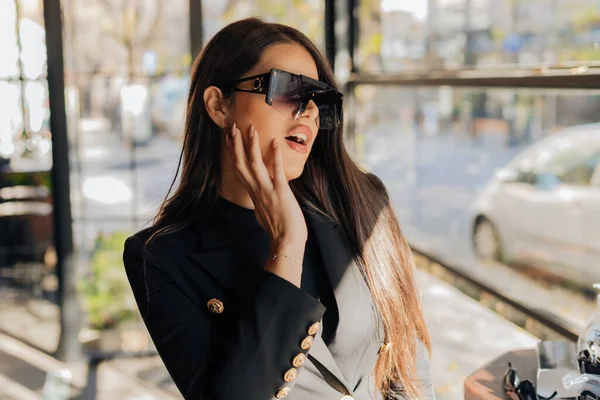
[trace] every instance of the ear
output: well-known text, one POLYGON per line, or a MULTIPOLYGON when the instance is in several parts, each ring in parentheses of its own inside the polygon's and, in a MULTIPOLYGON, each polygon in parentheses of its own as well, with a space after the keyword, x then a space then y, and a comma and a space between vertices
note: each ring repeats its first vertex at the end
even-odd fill
POLYGON ((227 125, 226 121, 228 110, 227 104, 227 100, 224 96, 221 90, 215 86, 210 86, 206 88, 203 94, 204 104, 208 114, 216 125, 224 129, 227 125))

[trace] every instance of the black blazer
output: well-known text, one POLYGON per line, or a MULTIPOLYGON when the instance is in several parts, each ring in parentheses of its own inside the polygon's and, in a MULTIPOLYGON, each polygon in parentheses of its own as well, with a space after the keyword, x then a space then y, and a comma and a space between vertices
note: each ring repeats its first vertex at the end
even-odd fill
MULTIPOLYGON (((207 400, 328 399, 382 399, 375 389, 371 374, 381 345, 383 333, 376 323, 377 319, 368 289, 357 268, 340 227, 303 208, 309 230, 316 236, 327 274, 333 287, 340 319, 332 342, 327 345, 320 336, 322 317, 326 309, 318 300, 286 280, 263 269, 253 269, 240 264, 233 253, 231 232, 225 220, 217 211, 200 218, 185 229, 159 237, 144 249, 144 243, 153 232, 152 228, 144 229, 126 240, 123 256, 125 267, 137 304, 153 341, 168 371, 185 399, 207 400)), ((429 362, 424 347, 419 346, 419 373, 429 399, 434 399, 429 362)), ((400 393, 394 399, 405 399, 400 393)))

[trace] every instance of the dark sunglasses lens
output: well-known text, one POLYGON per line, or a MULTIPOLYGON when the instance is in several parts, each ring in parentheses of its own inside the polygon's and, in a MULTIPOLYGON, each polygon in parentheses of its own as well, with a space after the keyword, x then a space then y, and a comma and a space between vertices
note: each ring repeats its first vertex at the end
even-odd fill
POLYGON ((320 103, 322 104, 317 104, 319 111, 319 115, 317 121, 319 128, 328 130, 331 129, 335 129, 339 125, 340 119, 340 111, 338 105, 336 104, 320 103))
POLYGON ((301 77, 297 75, 281 72, 274 72, 271 77, 270 90, 270 96, 271 106, 284 116, 292 119, 296 119, 304 112, 307 103, 301 95, 303 91, 303 85, 301 77))
POLYGON ((270 90, 270 96, 271 106, 281 114, 291 119, 296 120, 305 112, 311 100, 316 104, 319 113, 316 122, 317 126, 321 129, 334 129, 339 125, 341 112, 340 106, 337 102, 338 100, 332 95, 322 95, 323 90, 309 83, 303 81, 301 76, 283 72, 275 72, 271 77, 270 90))

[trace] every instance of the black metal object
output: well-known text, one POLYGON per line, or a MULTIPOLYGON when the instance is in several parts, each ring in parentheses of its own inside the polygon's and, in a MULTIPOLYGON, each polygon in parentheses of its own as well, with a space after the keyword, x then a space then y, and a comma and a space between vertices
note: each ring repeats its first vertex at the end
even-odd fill
POLYGON ((76 290, 76 277, 73 257, 74 253, 70 193, 69 146, 67 132, 67 121, 65 105, 65 93, 61 10, 60 0, 44 0, 44 20, 46 31, 48 82, 50 117, 50 127, 52 134, 52 151, 53 165, 51 173, 52 195, 54 206, 54 238, 57 257, 58 297, 59 301, 61 334, 56 354, 58 358, 64 361, 74 361, 81 360, 82 356, 81 344, 78 339, 80 324, 80 313, 76 290))
POLYGON ((189 7, 190 45, 191 57, 193 61, 203 47, 203 32, 202 9, 202 0, 189 0, 189 7))
POLYGON ((325 16, 324 14, 325 22, 325 47, 326 55, 331 65, 331 69, 335 69, 336 40, 335 39, 335 0, 325 0, 325 16))
POLYGON ((526 68, 465 70, 447 71, 405 72, 401 74, 352 74, 349 82, 353 85, 363 84, 409 86, 443 86, 493 88, 570 89, 600 89, 600 66, 576 66, 565 68, 526 68))
POLYGON ((347 0, 348 4, 348 51, 350 58, 350 73, 356 73, 357 69, 355 60, 356 48, 358 44, 358 20, 357 16, 358 12, 358 0, 347 0))
MULTIPOLYGON (((20 89, 22 94, 20 97, 20 105, 24 123, 22 127, 22 137, 26 137, 27 133, 26 132, 27 127, 25 122, 26 120, 27 111, 25 94, 26 90, 25 77, 23 72, 24 70, 24 65, 22 57, 19 57, 19 76, 18 80, 20 84, 20 89)), ((20 8, 21 6, 19 1, 15 0, 14 2, 15 8, 16 20, 15 27, 16 31, 17 45, 20 52, 22 49, 22 41, 21 36, 19 31, 20 25, 21 15, 20 8)))

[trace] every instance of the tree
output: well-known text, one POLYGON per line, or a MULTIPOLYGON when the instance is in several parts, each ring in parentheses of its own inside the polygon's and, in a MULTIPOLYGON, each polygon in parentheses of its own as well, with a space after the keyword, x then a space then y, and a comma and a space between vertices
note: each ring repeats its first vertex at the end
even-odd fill
POLYGON ((295 27, 317 43, 319 47, 324 48, 324 1, 288 0, 283 0, 275 2, 268 0, 257 0, 250 2, 243 0, 228 0, 222 19, 225 24, 250 16, 258 16, 265 20, 285 24, 295 27))
MULTIPOLYGON (((171 60, 175 59, 180 62, 181 57, 174 57, 170 54, 161 57, 162 53, 180 47, 182 52, 188 52, 189 45, 175 41, 160 41, 165 32, 164 15, 164 0, 67 0, 64 6, 67 37, 66 56, 67 78, 77 86, 82 94, 85 112, 90 112, 90 83, 99 75, 123 75, 131 82, 139 75, 143 74, 141 59, 144 51, 151 48, 156 50, 160 58, 171 60)), ((181 14, 186 12, 185 7, 179 6, 181 14)))

